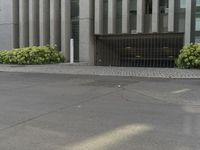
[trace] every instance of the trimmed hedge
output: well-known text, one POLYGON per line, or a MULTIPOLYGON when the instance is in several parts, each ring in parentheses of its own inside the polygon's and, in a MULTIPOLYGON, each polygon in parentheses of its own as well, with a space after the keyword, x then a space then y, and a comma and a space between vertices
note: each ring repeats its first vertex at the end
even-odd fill
POLYGON ((3 64, 11 64, 28 65, 33 65, 50 64, 61 63, 65 61, 64 56, 57 51, 55 47, 45 46, 32 46, 34 47, 18 48, 20 49, 6 50, 0 51, 0 63, 3 64))
POLYGON ((185 46, 184 46, 182 50, 181 49, 180 54, 176 62, 176 64, 178 68, 187 69, 200 69, 200 44, 190 44, 185 46))

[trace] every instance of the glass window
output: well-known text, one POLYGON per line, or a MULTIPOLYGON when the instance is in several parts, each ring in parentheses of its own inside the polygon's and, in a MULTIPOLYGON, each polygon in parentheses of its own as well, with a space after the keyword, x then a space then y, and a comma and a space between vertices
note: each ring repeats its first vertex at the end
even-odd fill
POLYGON ((168 5, 168 0, 160 0, 160 13, 163 14, 168 14, 168 7, 169 3, 168 5))
POLYGON ((186 0, 175 0, 175 10, 178 11, 184 10, 186 7, 186 0))
POLYGON ((196 36, 195 39, 195 43, 200 43, 200 36, 196 36))
POLYGON ((196 19, 195 27, 195 31, 200 31, 200 16, 197 16, 196 19))
POLYGON ((186 8, 186 0, 180 0, 180 8, 186 8))
POLYGON ((176 15, 175 24, 175 31, 178 32, 184 32, 185 30, 185 14, 186 10, 185 12, 186 8, 185 10, 186 4, 186 0, 175 0, 175 17, 176 15))
POLYGON ((200 42, 200 0, 196 0, 196 8, 192 9, 195 11, 194 16, 195 20, 194 18, 195 22, 195 31, 193 31, 192 36, 193 36, 192 39, 193 37, 192 42, 194 39, 194 42, 200 42))
POLYGON ((137 19, 137 0, 130 0, 130 32, 132 33, 136 33, 136 29, 137 19))
POLYGON ((75 62, 78 62, 79 60, 79 0, 72 0, 71 3, 71 10, 72 26, 72 37, 74 40, 74 58, 75 62))
POLYGON ((159 18, 159 32, 164 32, 164 33, 168 32, 168 13, 169 1, 167 0, 160 0, 159 3, 159 9, 160 13, 159 18))
POLYGON ((200 7, 200 0, 196 0, 196 6, 199 7, 200 7))
POLYGON ((122 0, 117 0, 117 5, 116 12, 117 10, 116 14, 117 12, 116 21, 116 27, 117 33, 122 33, 122 0))
POLYGON ((103 0, 103 32, 104 34, 108 33, 108 0, 103 0))
POLYGON ((152 0, 146 0, 145 3, 145 14, 152 14, 152 0))

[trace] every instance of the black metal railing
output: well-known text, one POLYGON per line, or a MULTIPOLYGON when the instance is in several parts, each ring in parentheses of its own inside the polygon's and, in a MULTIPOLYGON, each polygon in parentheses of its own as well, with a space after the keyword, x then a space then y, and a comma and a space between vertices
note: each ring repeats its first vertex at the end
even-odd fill
POLYGON ((183 47, 184 41, 184 33, 162 33, 160 34, 133 34, 129 35, 125 34, 121 35, 120 34, 116 35, 100 35, 96 36, 96 65, 103 66, 114 66, 137 67, 175 67, 175 60, 177 57, 181 48, 183 47))

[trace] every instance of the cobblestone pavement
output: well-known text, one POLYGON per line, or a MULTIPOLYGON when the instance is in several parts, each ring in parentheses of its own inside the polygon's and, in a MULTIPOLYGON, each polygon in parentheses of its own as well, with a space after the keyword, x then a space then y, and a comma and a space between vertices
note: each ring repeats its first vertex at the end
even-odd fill
POLYGON ((119 76, 136 77, 167 78, 173 78, 192 79, 196 79, 200 78, 200 70, 187 70, 183 69, 167 68, 141 68, 121 67, 109 67, 93 66, 79 65, 60 64, 56 65, 34 65, 30 66, 12 65, 0 65, 0 71, 3 72, 21 72, 40 73, 61 74, 65 74, 86 75, 90 75, 111 76, 119 76))

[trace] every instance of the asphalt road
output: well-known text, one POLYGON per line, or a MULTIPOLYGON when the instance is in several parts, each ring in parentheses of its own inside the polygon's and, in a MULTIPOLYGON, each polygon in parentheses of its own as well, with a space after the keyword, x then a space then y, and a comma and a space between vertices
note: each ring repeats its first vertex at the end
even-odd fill
POLYGON ((194 80, 151 79, 119 77, 81 76, 56 75, 44 74, 6 73, 0 72, 0 150, 200 150, 200 80, 194 80))

